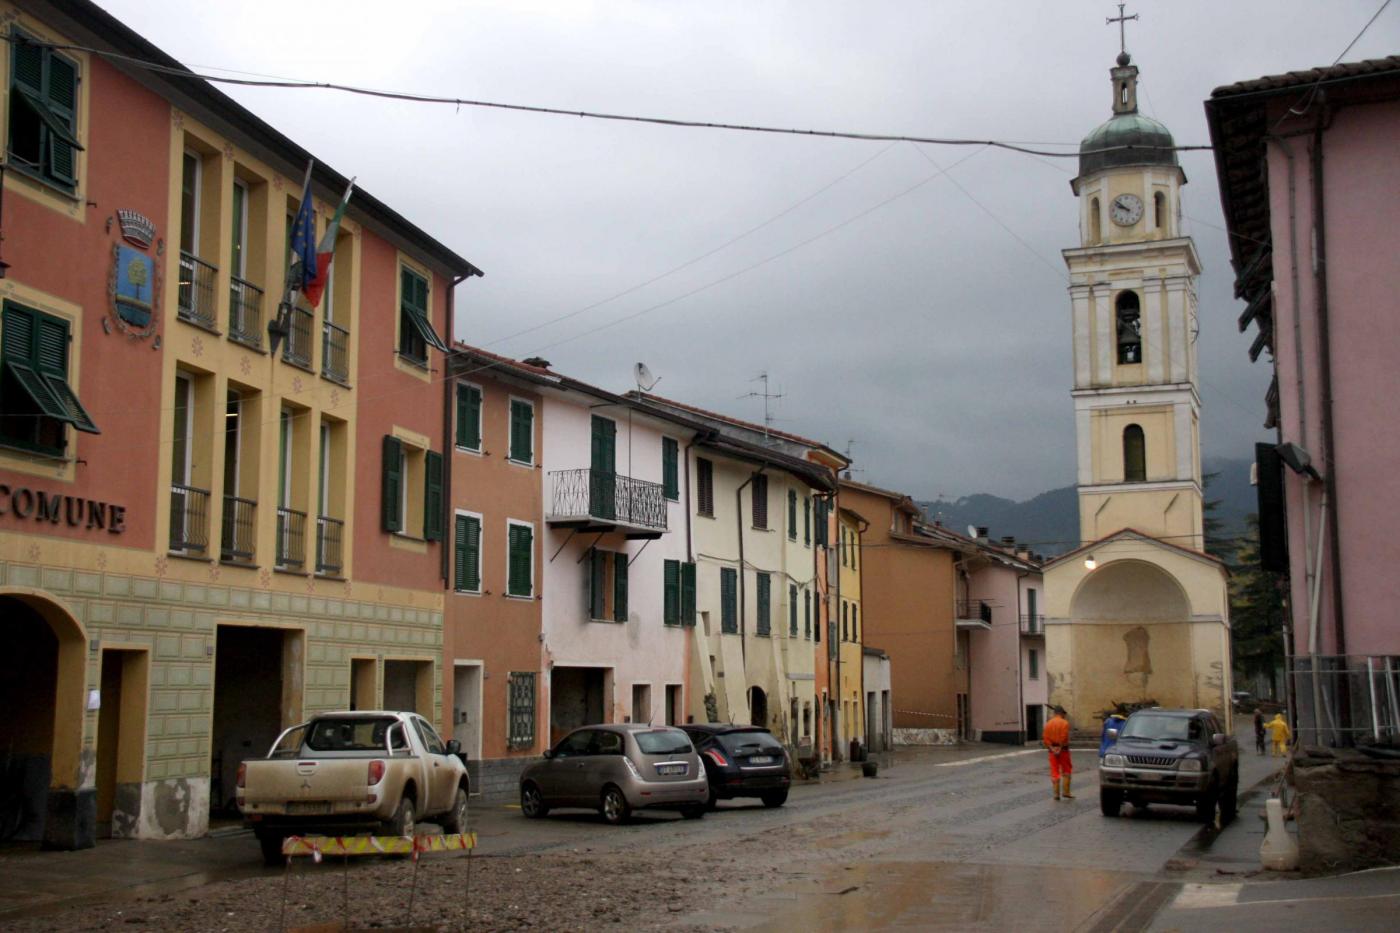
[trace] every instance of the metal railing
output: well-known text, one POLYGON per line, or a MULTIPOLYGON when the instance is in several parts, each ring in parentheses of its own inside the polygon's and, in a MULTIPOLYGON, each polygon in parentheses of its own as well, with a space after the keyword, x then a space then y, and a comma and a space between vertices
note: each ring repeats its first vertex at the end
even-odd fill
POLYGON ((305 565, 305 539, 306 513, 279 506, 277 513, 276 563, 277 568, 299 570, 305 565))
POLYGON ((667 531, 668 512, 662 484, 591 469, 554 471, 550 474, 552 487, 552 505, 550 517, 555 519, 586 518, 602 523, 619 524, 661 531, 667 531))
POLYGON ((1293 658, 1288 675, 1297 727, 1297 739, 1300 744, 1329 747, 1351 746, 1360 743, 1393 741, 1400 736, 1400 656, 1304 656, 1293 658))
POLYGON ((349 331, 330 321, 325 321, 323 325, 323 348, 322 375, 339 383, 348 383, 349 355, 349 331))
POLYGON ((179 263, 178 300, 178 318, 209 329, 216 329, 217 307, 215 285, 218 268, 184 251, 180 251, 179 263))
POLYGON ((230 338, 246 345, 261 349, 263 323, 262 308, 264 292, 261 288, 240 278, 231 276, 230 281, 230 316, 228 332, 230 338))
POLYGON ((310 368, 313 350, 314 313, 299 306, 293 306, 289 318, 289 331, 283 347, 283 358, 287 363, 310 368))
POLYGON ((980 619, 983 623, 992 624, 992 606, 984 600, 972 599, 957 600, 956 611, 958 619, 980 619))
POLYGON ((1020 614, 1020 629, 1023 634, 1034 635, 1042 635, 1045 631, 1044 614, 1020 614))
POLYGON ((169 551, 183 553, 205 553, 208 543, 208 523, 209 491, 182 484, 171 484, 171 497, 169 551))
POLYGON ((317 548, 316 573, 324 575, 338 576, 343 569, 342 546, 344 522, 342 520, 320 515, 317 520, 317 548))
POLYGON ((221 544, 221 561, 251 562, 255 552, 256 528, 256 501, 228 495, 224 495, 223 502, 221 544))

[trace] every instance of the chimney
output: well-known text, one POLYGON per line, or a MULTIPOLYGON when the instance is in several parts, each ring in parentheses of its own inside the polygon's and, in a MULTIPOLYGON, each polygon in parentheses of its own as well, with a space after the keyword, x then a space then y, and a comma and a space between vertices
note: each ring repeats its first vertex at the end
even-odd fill
POLYGON ((1015 536, 1002 536, 1000 540, 1003 547, 1014 548, 1015 542, 1015 536))
POLYGON ((989 534, 989 528, 985 526, 977 526, 976 530, 977 532, 977 539, 982 542, 987 542, 989 534))
POLYGON ((549 369, 550 365, 550 361, 537 356, 533 356, 520 361, 526 365, 532 366, 543 369, 549 369))
POLYGON ((1016 549, 1016 556, 1022 560, 1030 560, 1032 556, 1030 550, 1023 546, 1016 549))

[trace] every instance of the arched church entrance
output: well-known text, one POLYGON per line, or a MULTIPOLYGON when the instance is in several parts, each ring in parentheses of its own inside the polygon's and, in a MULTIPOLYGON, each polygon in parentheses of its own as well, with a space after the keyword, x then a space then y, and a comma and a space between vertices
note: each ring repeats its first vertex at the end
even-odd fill
POLYGON ((61 605, 41 594, 0 590, 0 637, 5 647, 0 653, 0 803, 0 841, 41 841, 53 848, 83 848, 94 844, 94 799, 91 789, 83 789, 82 743, 85 667, 87 640, 83 628, 61 605))
POLYGON ((749 688, 749 696, 750 720, 751 724, 766 727, 768 715, 767 710, 767 698, 766 693, 762 688, 756 686, 749 688))

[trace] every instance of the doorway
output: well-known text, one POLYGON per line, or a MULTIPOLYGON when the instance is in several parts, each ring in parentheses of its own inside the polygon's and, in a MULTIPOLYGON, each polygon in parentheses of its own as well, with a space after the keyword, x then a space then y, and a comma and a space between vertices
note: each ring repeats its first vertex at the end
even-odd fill
POLYGON ((749 695, 750 723, 757 726, 766 727, 768 718, 767 709, 767 697, 765 692, 762 688, 756 686, 749 688, 749 695))
POLYGON ((632 691, 631 722, 650 724, 653 718, 651 700, 650 684, 633 684, 632 691))
POLYGON ((674 684, 666 686, 665 691, 665 718, 666 724, 673 727, 682 721, 681 703, 682 691, 681 685, 674 684))
POLYGON ((481 754, 482 730, 481 726, 482 700, 482 665, 474 663, 457 662, 454 671, 452 724, 451 737, 456 739, 467 754, 469 762, 480 760, 481 754))
POLYGON ((383 708, 378 700, 376 658, 351 658, 351 677, 349 710, 373 710, 383 708))
POLYGON ((144 771, 146 714, 149 656, 145 650, 103 649, 101 655, 101 672, 96 755, 96 834, 101 839, 134 835, 140 808, 141 783, 144 771))
POLYGON ((433 708, 433 663, 427 660, 395 660, 385 659, 384 666, 383 701, 385 710, 415 712, 431 720, 433 708))
POLYGON ((551 673, 550 724, 550 741, 552 745, 573 729, 586 725, 610 721, 605 715, 609 670, 604 668, 566 667, 555 667, 551 673))
POLYGON ((1034 743, 1041 740, 1043 724, 1043 708, 1039 705, 1028 705, 1025 710, 1026 736, 1027 742, 1034 743))
POLYGON ((237 769, 244 760, 264 756, 281 731, 301 718, 302 634, 299 630, 219 624, 216 639, 210 775, 210 818, 236 819, 238 815, 234 801, 237 769))

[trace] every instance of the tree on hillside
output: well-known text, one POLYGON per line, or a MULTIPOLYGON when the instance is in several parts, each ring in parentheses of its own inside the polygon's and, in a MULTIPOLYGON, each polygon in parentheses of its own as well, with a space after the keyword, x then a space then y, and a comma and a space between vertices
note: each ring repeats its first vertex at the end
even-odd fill
POLYGON ((1225 535, 1225 522, 1218 517, 1222 500, 1209 498, 1212 484, 1216 481, 1220 474, 1216 471, 1202 474, 1203 485, 1203 524, 1202 528, 1205 552, 1229 564, 1239 540, 1225 535))
POLYGON ((1279 697, 1277 673, 1284 665, 1283 631, 1284 621, 1283 578, 1260 567, 1258 515, 1250 514, 1246 520, 1246 530, 1227 563, 1231 571, 1230 592, 1232 650, 1235 668, 1247 677, 1267 676, 1273 697, 1279 697))

